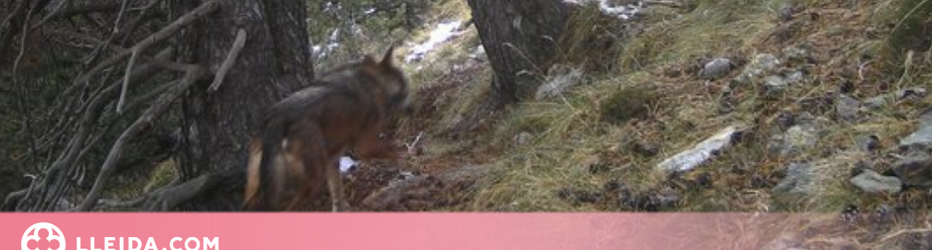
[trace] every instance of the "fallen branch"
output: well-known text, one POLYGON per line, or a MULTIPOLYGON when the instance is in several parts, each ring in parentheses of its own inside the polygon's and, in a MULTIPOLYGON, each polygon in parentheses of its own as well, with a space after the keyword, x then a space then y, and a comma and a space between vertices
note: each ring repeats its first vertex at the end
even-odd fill
POLYGON ((146 128, 149 127, 154 119, 159 116, 179 97, 190 87, 205 75, 205 68, 193 66, 189 68, 187 72, 179 83, 174 88, 163 94, 132 124, 122 133, 112 147, 99 173, 91 190, 78 208, 78 211, 90 211, 96 204, 107 180, 114 171, 116 164, 121 157, 127 143, 146 128))
POLYGON ((225 77, 234 64, 245 44, 247 36, 245 29, 240 28, 237 33, 236 37, 231 49, 228 54, 217 73, 212 84, 209 87, 208 91, 213 92, 217 90, 222 83, 225 77))

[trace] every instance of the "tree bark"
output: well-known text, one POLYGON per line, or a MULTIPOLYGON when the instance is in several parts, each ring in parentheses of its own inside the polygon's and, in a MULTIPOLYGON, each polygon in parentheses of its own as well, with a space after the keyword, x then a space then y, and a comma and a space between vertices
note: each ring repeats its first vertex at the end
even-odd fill
POLYGON ((531 96, 540 84, 540 79, 549 67, 552 59, 559 51, 558 41, 565 30, 565 26, 572 12, 572 6, 558 0, 468 0, 479 36, 490 61, 494 74, 492 85, 491 101, 506 104, 517 102, 531 96))
MULTIPOLYGON (((232 46, 238 29, 245 29, 248 38, 239 56, 220 88, 214 92, 208 92, 209 82, 194 86, 183 100, 182 133, 180 159, 180 177, 182 182, 195 180, 206 174, 216 176, 221 173, 242 173, 240 181, 220 181, 217 187, 209 188, 203 194, 191 196, 187 201, 180 204, 183 210, 236 210, 241 203, 247 156, 247 146, 249 138, 267 107, 310 82, 313 76, 306 24, 306 9, 304 0, 238 0, 234 1, 221 1, 220 10, 207 18, 200 20, 183 33, 179 43, 182 60, 207 65, 212 73, 216 73, 232 46)), ((197 5, 196 1, 174 0, 175 13, 184 13, 197 5)))

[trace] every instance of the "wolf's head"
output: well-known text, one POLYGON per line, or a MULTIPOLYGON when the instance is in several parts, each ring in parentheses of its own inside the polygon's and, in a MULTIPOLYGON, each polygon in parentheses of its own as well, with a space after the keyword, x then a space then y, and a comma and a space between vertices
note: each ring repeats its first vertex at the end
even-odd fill
POLYGON ((394 47, 390 47, 381 60, 377 62, 372 56, 366 56, 363 60, 362 64, 364 69, 373 75, 376 79, 376 84, 386 96, 387 100, 387 110, 395 112, 401 111, 407 114, 413 113, 414 105, 409 92, 407 80, 402 70, 392 63, 394 47))

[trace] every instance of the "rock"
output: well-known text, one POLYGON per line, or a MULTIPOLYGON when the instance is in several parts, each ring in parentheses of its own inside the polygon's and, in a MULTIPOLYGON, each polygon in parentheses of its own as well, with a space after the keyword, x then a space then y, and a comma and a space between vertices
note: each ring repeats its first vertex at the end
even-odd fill
POLYGON ((812 149, 818 142, 825 132, 826 124, 825 118, 820 117, 818 118, 798 119, 797 125, 791 127, 781 134, 773 135, 768 145, 769 153, 784 157, 793 157, 812 149))
POLYGON ((582 78, 583 74, 581 69, 573 68, 560 65, 554 65, 549 73, 550 79, 542 84, 541 84, 534 97, 538 100, 541 100, 560 96, 569 88, 578 84, 582 78))
POLYGON ((519 133, 519 134, 515 136, 514 140, 517 145, 522 146, 520 145, 525 145, 532 141, 534 137, 531 133, 524 131, 520 132, 519 133))
POLYGON ((705 79, 712 80, 720 78, 726 75, 733 69, 733 65, 732 61, 726 58, 716 58, 705 64, 703 68, 699 73, 701 79, 705 79))
POLYGON ((748 83, 752 80, 772 72, 783 63, 775 56, 771 54, 759 54, 746 66, 742 72, 736 79, 740 83, 748 83))
POLYGON ((858 149, 863 151, 868 152, 874 151, 880 148, 880 141, 878 137, 874 135, 870 135, 868 136, 862 136, 857 138, 856 140, 856 144, 858 149))
POLYGON ((871 170, 864 170, 863 172, 850 180, 851 184, 868 194, 891 194, 900 193, 902 186, 902 182, 897 177, 884 176, 871 170))
POLYGON ((877 109, 881 108, 885 105, 892 100, 896 102, 909 101, 914 101, 919 100, 927 95, 927 90, 923 87, 913 87, 899 90, 892 94, 881 95, 869 98, 864 101, 864 106, 871 109, 877 109))
POLYGON ((781 22, 786 22, 792 19, 796 11, 793 4, 788 3, 784 3, 780 8, 778 17, 781 22))
POLYGON ((804 79, 804 73, 800 71, 796 71, 785 75, 771 75, 764 78, 763 81, 765 92, 768 95, 773 95, 779 93, 794 84, 798 83, 804 79))
POLYGON ((698 166, 714 156, 723 149, 731 146, 734 139, 746 130, 748 127, 742 124, 728 126, 714 135, 696 145, 692 148, 666 159, 656 166, 657 169, 666 173, 688 171, 698 166))
POLYGON ((812 176, 814 171, 811 163, 800 163, 794 162, 789 165, 787 169, 786 177, 771 190, 776 193, 805 192, 808 186, 812 184, 814 177, 812 176))
POLYGON ((909 88, 898 90, 895 94, 896 100, 898 101, 902 101, 908 99, 918 99, 926 96, 927 92, 925 88, 921 87, 912 87, 914 88, 909 88))
POLYGON ((904 138, 900 142, 900 148, 907 148, 917 146, 923 148, 929 148, 930 144, 932 144, 932 109, 924 111, 919 120, 919 127, 916 131, 904 138))
POLYGON ((783 56, 786 61, 797 63, 808 63, 813 61, 811 50, 810 51, 811 45, 803 43, 795 46, 788 47, 782 50, 783 56))
POLYGON ((812 162, 795 162, 787 166, 786 175, 771 191, 774 199, 778 204, 795 208, 804 207, 817 210, 825 207, 810 207, 813 206, 825 205, 824 200, 831 198, 832 192, 825 191, 844 187, 846 178, 850 175, 857 162, 867 159, 867 155, 859 152, 845 151, 827 158, 812 162))
POLYGON ((842 120, 847 121, 853 121, 857 119, 858 115, 859 109, 861 105, 860 101, 851 97, 847 95, 839 95, 835 102, 835 112, 837 117, 842 120))
POLYGON ((866 99, 863 103, 864 107, 871 109, 879 109, 883 107, 887 102, 886 98, 889 98, 885 95, 880 95, 882 96, 877 96, 866 99))
POLYGON ((649 211, 653 212, 676 207, 679 203, 681 199, 681 195, 674 190, 670 189, 658 190, 650 190, 643 193, 634 193, 626 185, 622 185, 617 190, 618 207, 638 211, 649 211))
POLYGON ((895 175, 904 183, 910 186, 916 186, 924 188, 932 188, 932 160, 927 156, 915 156, 911 157, 908 157, 895 163, 892 169, 895 175))

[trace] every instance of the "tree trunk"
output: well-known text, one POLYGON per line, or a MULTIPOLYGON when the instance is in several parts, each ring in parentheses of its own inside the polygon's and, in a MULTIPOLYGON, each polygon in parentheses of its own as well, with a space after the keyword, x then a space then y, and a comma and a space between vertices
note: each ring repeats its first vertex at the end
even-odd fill
MULTIPOLYGON (((182 136, 182 151, 180 155, 180 179, 186 182, 201 181, 204 175, 233 177, 221 183, 206 181, 213 187, 185 202, 181 208, 187 210, 235 210, 240 208, 246 166, 248 140, 268 106, 309 83, 313 76, 307 32, 305 0, 237 0, 233 1, 223 1, 218 12, 196 23, 180 37, 180 58, 185 61, 208 65, 212 73, 216 73, 231 48, 238 29, 245 29, 247 36, 245 46, 223 83, 216 92, 207 92, 209 83, 199 84, 191 89, 183 101, 182 136)), ((176 13, 182 13, 197 6, 196 1, 174 0, 176 13)))
POLYGON ((509 104, 531 96, 540 84, 540 80, 549 66, 551 60, 559 51, 558 41, 572 12, 572 6, 558 0, 468 0, 479 35, 494 72, 491 101, 501 104, 509 104))

